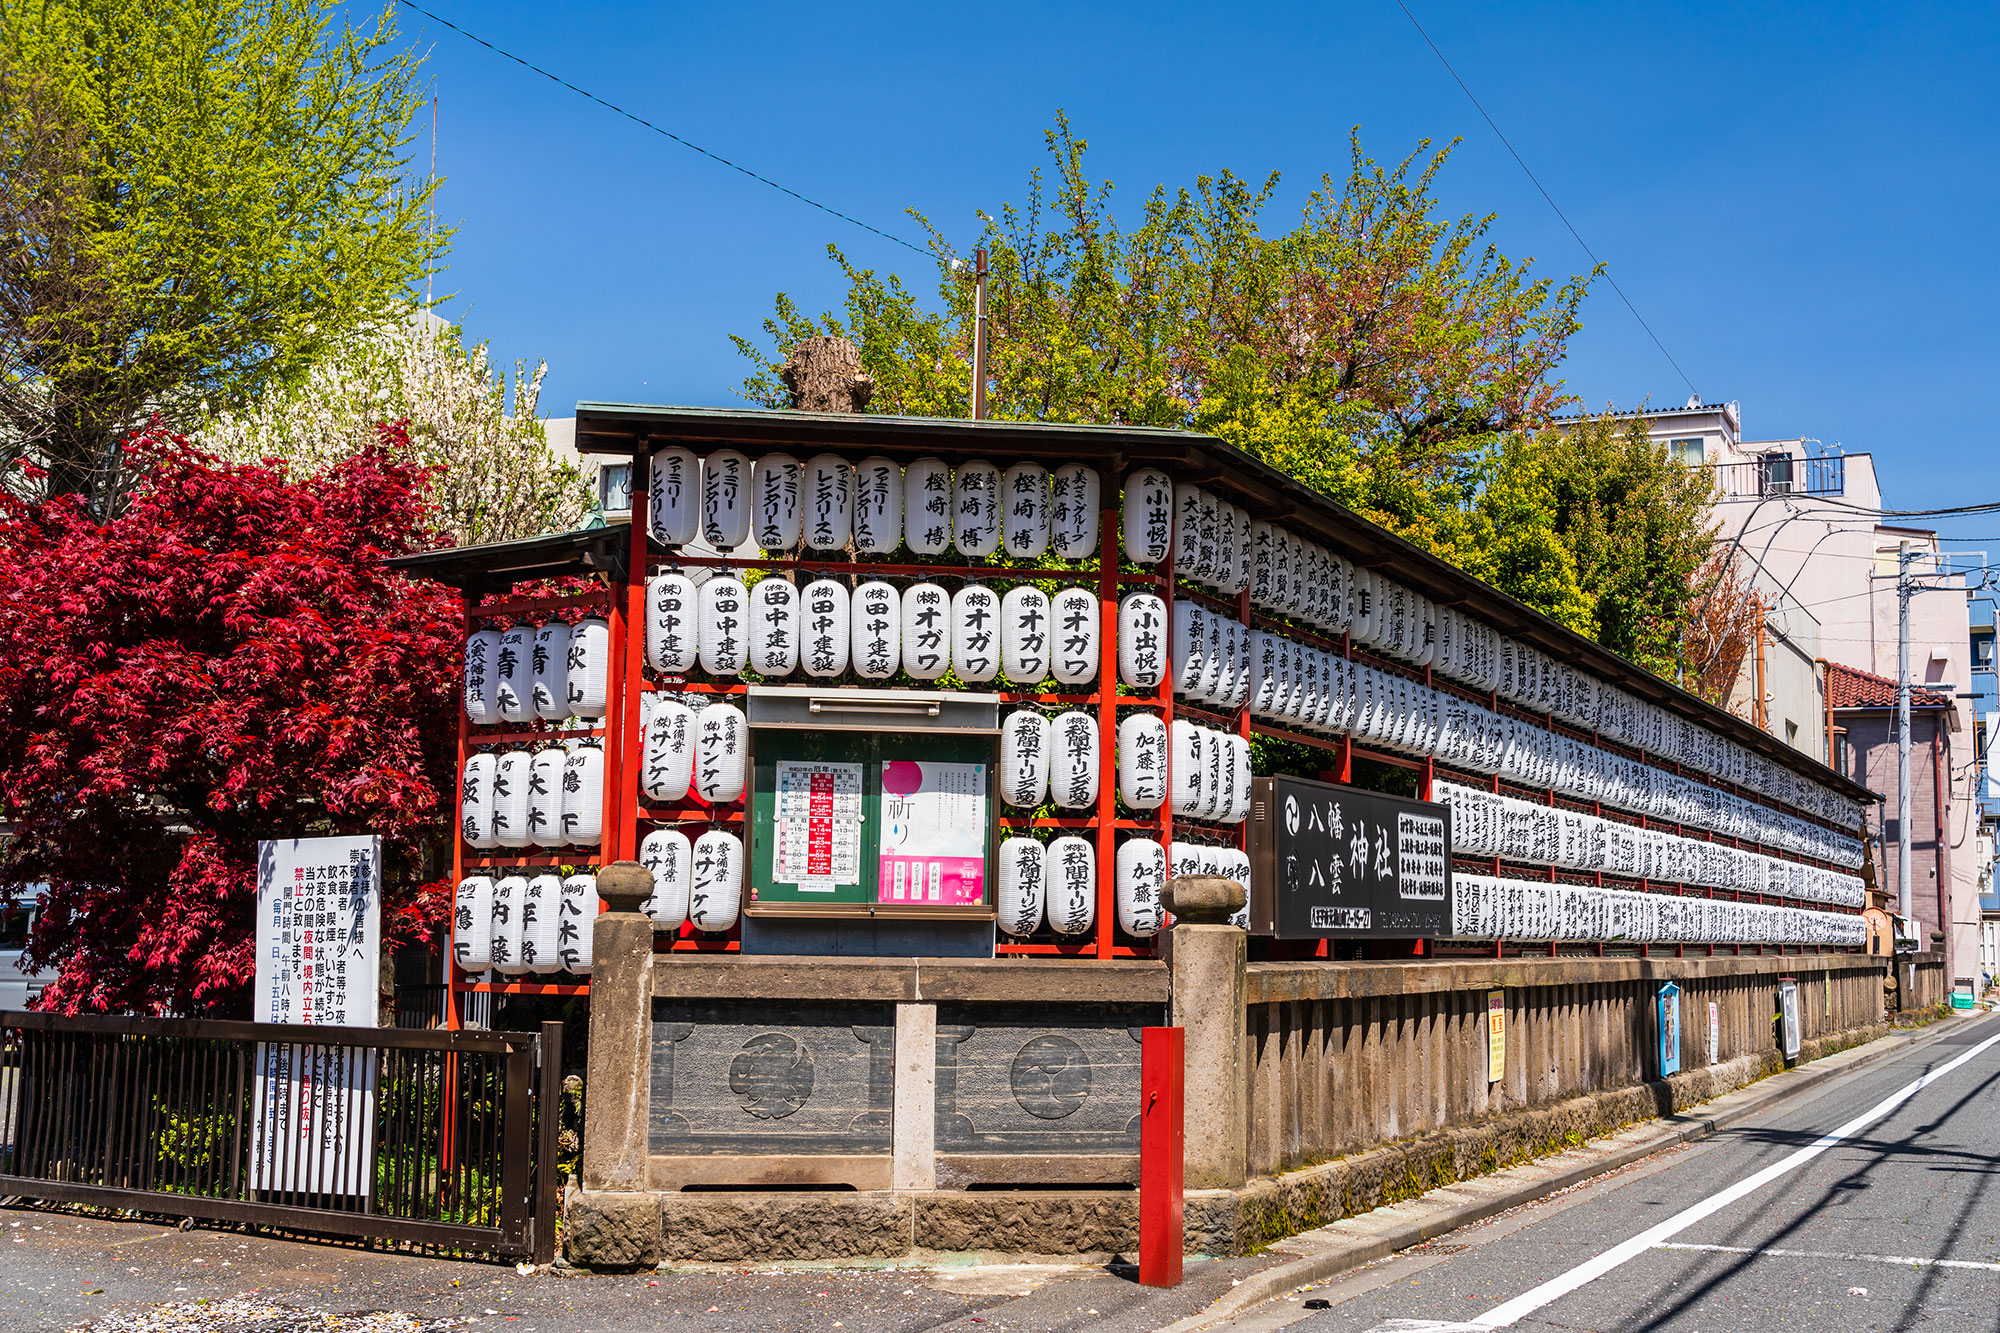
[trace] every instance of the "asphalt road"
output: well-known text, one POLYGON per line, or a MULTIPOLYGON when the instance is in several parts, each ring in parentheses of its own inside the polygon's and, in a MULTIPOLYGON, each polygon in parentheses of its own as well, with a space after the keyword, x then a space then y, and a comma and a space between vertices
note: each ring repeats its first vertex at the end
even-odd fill
POLYGON ((1985 1017, 1919 1050, 1830 1083, 1700 1144, 1663 1153, 1618 1173, 1437 1240, 1219 1326, 1240 1333, 1284 1327, 1311 1333, 1414 1333, 1418 1330, 1599 1330, 1605 1333, 1753 1333, 1922 1329, 1967 1333, 2000 1329, 2000 1018, 1985 1017))

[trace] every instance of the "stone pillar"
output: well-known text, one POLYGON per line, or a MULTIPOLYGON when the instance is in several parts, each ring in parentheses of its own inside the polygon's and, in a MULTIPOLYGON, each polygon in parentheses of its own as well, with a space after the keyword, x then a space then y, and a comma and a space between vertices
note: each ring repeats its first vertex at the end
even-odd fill
POLYGON ((1225 923, 1246 902, 1243 885, 1222 877, 1186 876, 1170 881, 1167 904, 1177 919, 1172 933, 1171 1022, 1185 1031, 1185 1132, 1184 1185, 1188 1190, 1239 1187, 1247 1179, 1246 931, 1225 923))
POLYGON ((635 863, 618 863, 606 868, 599 877, 599 892, 611 909, 595 921, 590 1004, 590 1043, 586 1089, 586 1131, 582 1162, 583 1188, 594 1191, 639 1191, 645 1189, 652 995, 653 922, 638 909, 652 892, 652 874, 635 863))
POLYGON ((894 1040, 894 1081, 892 1127, 892 1187, 899 1190, 933 1190, 936 1186, 935 1131, 936 1118, 935 1101, 937 1011, 934 1004, 910 1003, 896 1005, 894 1040))

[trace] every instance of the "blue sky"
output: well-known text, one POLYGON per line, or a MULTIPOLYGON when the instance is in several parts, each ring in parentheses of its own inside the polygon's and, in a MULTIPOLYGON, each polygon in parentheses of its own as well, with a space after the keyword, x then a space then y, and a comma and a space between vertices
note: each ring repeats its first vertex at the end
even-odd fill
MULTIPOLYGON (((2000 499, 1990 370, 2000 354, 1995 267, 2000 30, 1990 6, 1471 5, 1408 3, 1708 401, 1739 399, 1751 437, 1809 436, 1876 454, 1889 504, 1912 509, 2000 499)), ((1587 268, 1588 259, 1391 0, 1319 5, 714 6, 565 5, 423 0, 438 13, 710 149, 892 233, 916 237, 903 209, 914 206, 971 243, 974 210, 1021 198, 1057 108, 1090 143, 1093 175, 1115 181, 1132 212, 1147 189, 1220 169, 1285 175, 1273 221, 1286 218, 1323 172, 1343 173, 1350 125, 1377 158, 1400 156, 1422 139, 1464 138, 1439 191, 1453 211, 1496 212, 1500 247, 1562 275, 1587 268)), ((424 50, 439 104, 440 217, 460 228, 440 290, 454 294, 445 310, 502 358, 548 361, 544 411, 565 416, 577 398, 734 406, 745 369, 727 335, 754 332, 780 289, 816 311, 839 303, 830 240, 863 264, 929 279, 921 259, 604 111, 401 6, 402 32, 424 50)), ((1690 390, 1607 285, 1598 284, 1562 375, 1587 405, 1680 404, 1690 390)), ((1948 534, 2000 537, 2000 516, 1943 525, 1948 534)))

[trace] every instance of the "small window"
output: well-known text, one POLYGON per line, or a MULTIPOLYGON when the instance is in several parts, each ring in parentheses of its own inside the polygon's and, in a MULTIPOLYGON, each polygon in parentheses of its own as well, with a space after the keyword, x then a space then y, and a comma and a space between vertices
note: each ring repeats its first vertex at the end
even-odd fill
POLYGON ((1785 724, 1785 739, 1787 744, 1796 748, 1799 729, 1798 723, 1787 720, 1785 724))
POLYGON ((1768 453, 1761 458, 1765 495, 1793 493, 1794 489, 1794 461, 1791 455, 1784 453, 1768 453))
POLYGON ((1682 438, 1669 441, 1670 456, 1690 467, 1698 467, 1703 465, 1705 461, 1704 439, 1700 438, 1682 438))
POLYGON ((599 508, 606 514, 629 512, 631 508, 630 491, 630 463, 601 465, 598 474, 598 488, 599 508))

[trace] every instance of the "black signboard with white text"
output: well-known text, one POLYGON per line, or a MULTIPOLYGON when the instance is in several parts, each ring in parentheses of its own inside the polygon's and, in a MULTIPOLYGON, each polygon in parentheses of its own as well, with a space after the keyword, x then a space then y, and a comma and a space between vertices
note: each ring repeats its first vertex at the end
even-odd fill
POLYGON ((1253 880, 1249 895, 1250 932, 1282 938, 1388 938, 1435 937, 1449 934, 1451 892, 1450 807, 1297 777, 1255 778, 1248 835, 1253 880))

